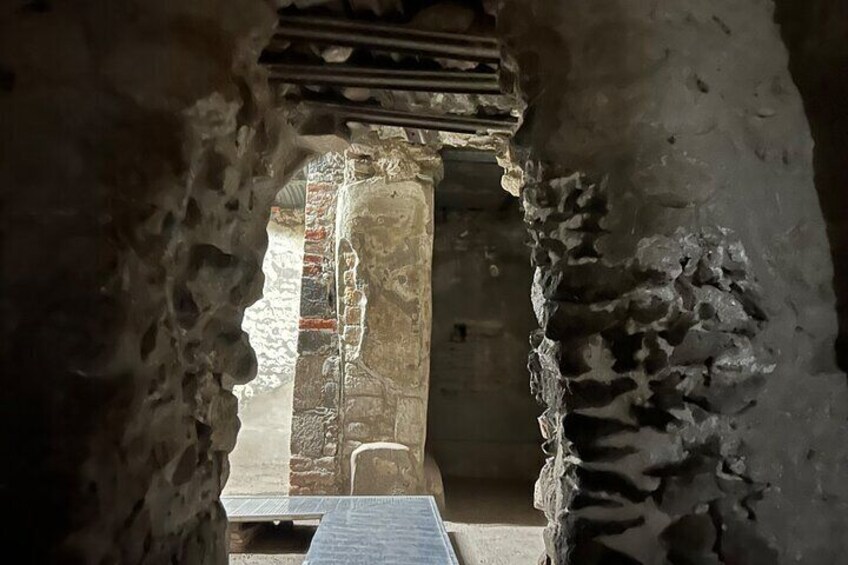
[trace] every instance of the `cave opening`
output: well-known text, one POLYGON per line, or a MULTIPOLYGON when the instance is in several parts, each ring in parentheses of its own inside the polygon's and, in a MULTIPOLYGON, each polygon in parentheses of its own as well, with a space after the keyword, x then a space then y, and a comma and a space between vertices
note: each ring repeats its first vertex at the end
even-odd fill
POLYGON ((532 497, 547 526, 528 541, 546 564, 639 563, 840 563, 845 553, 848 383, 846 379, 845 126, 846 4, 839 0, 631 3, 590 0, 199 0, 191 3, 81 0, 77 2, 20 2, 0 10, 0 173, 3 252, 0 303, 4 384, 0 413, 7 461, 0 476, 0 503, 16 512, 3 546, 35 563, 223 563, 238 520, 260 518, 291 538, 292 501, 328 535, 303 536, 304 550, 342 550, 341 563, 374 563, 373 554, 352 551, 345 518, 355 516, 361 543, 417 552, 408 535, 422 514, 438 565, 487 552, 509 560, 522 519, 485 532, 447 531, 429 495, 444 492, 447 523, 483 523, 479 516, 452 514, 485 502, 530 510, 529 463, 542 467, 532 497), (517 328, 525 326, 529 294, 535 316, 526 381, 540 408, 519 401, 517 328), (316 154, 306 173, 302 226, 274 196, 316 154), (282 277, 301 292, 280 315, 261 295, 265 268, 268 300, 282 277), (530 270, 509 252, 521 213, 528 227, 530 270), (506 191, 484 192, 492 161, 473 152, 495 152, 506 191), (458 162, 475 161, 469 182, 456 182, 458 162), (281 241, 289 241, 285 270, 273 269, 281 241), (255 516, 237 504, 257 499, 266 513, 255 516), (532 430, 542 448, 524 452, 532 430))

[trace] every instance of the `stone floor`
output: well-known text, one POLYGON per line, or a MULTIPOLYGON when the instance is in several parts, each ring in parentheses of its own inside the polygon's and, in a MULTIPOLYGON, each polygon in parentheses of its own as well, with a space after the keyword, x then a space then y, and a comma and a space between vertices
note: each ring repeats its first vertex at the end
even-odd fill
MULTIPOLYGON (((542 534, 545 519, 532 506, 532 483, 470 479, 445 479, 447 507, 444 516, 446 527, 459 559, 463 565, 535 565, 543 551, 542 534)), ((290 565, 301 564, 317 525, 316 521, 295 523, 292 529, 269 525, 255 538, 248 548, 249 553, 230 555, 230 563, 234 565, 290 565)))

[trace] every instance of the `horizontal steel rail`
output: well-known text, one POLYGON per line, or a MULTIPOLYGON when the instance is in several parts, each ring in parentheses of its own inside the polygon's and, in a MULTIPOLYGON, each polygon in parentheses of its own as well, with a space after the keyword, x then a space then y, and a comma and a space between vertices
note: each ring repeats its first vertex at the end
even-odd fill
POLYGON ((331 113, 342 119, 349 121, 370 124, 403 127, 472 134, 479 133, 496 132, 513 133, 518 124, 516 120, 502 120, 440 114, 427 114, 385 109, 359 105, 349 105, 309 100, 303 100, 303 104, 331 113))
POLYGON ((492 37, 427 31, 405 27, 338 19, 291 16, 281 16, 274 38, 268 48, 272 51, 281 47, 279 40, 302 40, 325 44, 354 47, 358 47, 436 57, 452 58, 491 63, 498 63, 500 59, 500 50, 498 40, 492 37))
POLYGON ((293 84, 306 84, 371 88, 412 91, 466 93, 473 94, 499 94, 501 91, 497 73, 478 73, 447 71, 425 71, 382 69, 333 65, 266 64, 272 81, 293 84))

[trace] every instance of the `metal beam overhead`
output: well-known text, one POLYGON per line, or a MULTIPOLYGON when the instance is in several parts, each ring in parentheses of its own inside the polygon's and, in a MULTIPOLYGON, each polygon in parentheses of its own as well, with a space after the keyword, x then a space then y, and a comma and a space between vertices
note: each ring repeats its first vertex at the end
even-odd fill
POLYGON ((417 55, 458 59, 498 64, 500 60, 500 47, 496 38, 474 35, 434 32, 405 27, 329 18, 320 18, 283 15, 280 19, 274 38, 269 46, 270 51, 284 47, 278 40, 302 40, 331 45, 358 47, 417 55))
POLYGON ((471 117, 455 115, 415 113, 411 112, 384 109, 375 107, 358 105, 349 105, 306 100, 301 103, 332 114, 346 121, 370 124, 453 132, 457 133, 484 134, 490 132, 514 133, 518 123, 514 120, 502 120, 471 117))
POLYGON ((423 71, 354 67, 339 65, 318 65, 274 64, 265 64, 270 73, 271 81, 284 83, 358 87, 410 91, 465 93, 472 94, 501 94, 497 73, 478 73, 447 71, 423 71))

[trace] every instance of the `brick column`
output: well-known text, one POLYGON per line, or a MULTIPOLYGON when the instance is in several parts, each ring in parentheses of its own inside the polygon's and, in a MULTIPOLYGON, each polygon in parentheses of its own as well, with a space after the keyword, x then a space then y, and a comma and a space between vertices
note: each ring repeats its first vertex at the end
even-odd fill
POLYGON ((298 356, 295 371, 291 448, 290 494, 334 494, 340 492, 339 475, 339 354, 335 284, 335 249, 334 237, 337 191, 343 180, 343 157, 339 154, 329 154, 309 165, 306 192, 304 251, 298 342, 298 356))

